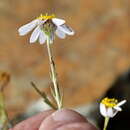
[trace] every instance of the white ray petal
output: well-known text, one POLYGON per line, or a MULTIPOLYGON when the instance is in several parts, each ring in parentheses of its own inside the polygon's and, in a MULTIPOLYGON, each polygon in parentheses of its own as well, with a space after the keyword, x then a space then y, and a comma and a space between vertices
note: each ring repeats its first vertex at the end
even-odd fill
POLYGON ((61 30, 57 28, 56 33, 56 34, 59 38, 64 39, 66 37, 65 33, 61 31, 61 30))
POLYGON ((44 44, 46 40, 46 36, 44 32, 42 31, 41 31, 39 36, 39 40, 40 44, 44 44))
POLYGON ((126 100, 124 100, 120 102, 115 106, 119 106, 117 107, 121 106, 126 103, 126 100))
POLYGON ((106 108, 104 104, 100 103, 100 112, 105 118, 107 116, 107 112, 106 108))
POLYGON ((114 113, 112 108, 107 108, 107 113, 108 117, 113 117, 113 115, 114 113))
POLYGON ((64 24, 60 26, 58 26, 60 30, 69 35, 74 35, 74 31, 68 26, 64 24))
POLYGON ((122 111, 122 108, 118 106, 115 106, 114 109, 116 109, 118 111, 122 111))
POLYGON ((57 18, 53 18, 52 21, 56 26, 59 26, 65 23, 65 20, 57 18))
POLYGON ((38 22, 37 18, 36 20, 34 20, 29 23, 22 26, 18 29, 19 35, 21 35, 21 36, 25 35, 35 28, 38 22))
POLYGON ((39 26, 38 25, 32 33, 30 39, 30 43, 33 43, 37 41, 35 40, 37 40, 39 36, 41 31, 39 26))

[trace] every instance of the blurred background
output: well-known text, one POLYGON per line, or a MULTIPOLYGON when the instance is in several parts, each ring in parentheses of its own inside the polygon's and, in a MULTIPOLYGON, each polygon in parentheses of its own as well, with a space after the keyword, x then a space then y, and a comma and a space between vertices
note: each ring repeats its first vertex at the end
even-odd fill
POLYGON ((16 115, 25 111, 29 106, 37 101, 40 97, 30 85, 30 81, 34 81, 41 90, 51 94, 49 89, 50 83, 49 70, 48 57, 46 48, 46 44, 42 45, 38 43, 29 45, 29 40, 30 34, 21 38, 18 34, 18 28, 34 19, 42 13, 55 13, 58 18, 62 18, 66 20, 67 24, 71 26, 76 32, 74 36, 69 36, 64 40, 56 38, 55 43, 52 45, 60 84, 64 91, 64 107, 77 107, 91 102, 97 99, 105 93, 113 83, 119 75, 127 71, 130 67, 130 13, 129 0, 65 0, 0 0, 0 70, 9 73, 11 76, 11 81, 8 86, 4 91, 6 103, 10 119, 16 115))

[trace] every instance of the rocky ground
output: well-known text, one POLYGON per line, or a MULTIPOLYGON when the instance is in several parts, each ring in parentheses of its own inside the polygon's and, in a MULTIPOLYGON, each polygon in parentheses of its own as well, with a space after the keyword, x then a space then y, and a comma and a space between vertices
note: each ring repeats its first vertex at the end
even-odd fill
POLYGON ((39 95, 31 88, 30 81, 34 81, 38 85, 40 89, 49 92, 50 81, 48 71, 49 73, 48 59, 47 54, 46 45, 33 44, 29 45, 29 37, 30 35, 23 37, 18 36, 18 28, 22 25, 32 20, 41 13, 55 13, 57 17, 64 18, 67 22, 76 32, 75 36, 69 36, 64 40, 56 38, 55 42, 53 45, 54 52, 60 84, 64 89, 64 105, 67 107, 73 107, 82 105, 90 102, 98 98, 105 93, 105 92, 120 74, 127 71, 130 67, 130 9, 128 0, 108 0, 110 1, 98 0, 70 0, 45 0, 1 0, 0 3, 0 64, 0 70, 3 71, 9 72, 11 76, 11 81, 5 91, 6 103, 10 117, 22 112, 31 104, 39 99, 39 95))

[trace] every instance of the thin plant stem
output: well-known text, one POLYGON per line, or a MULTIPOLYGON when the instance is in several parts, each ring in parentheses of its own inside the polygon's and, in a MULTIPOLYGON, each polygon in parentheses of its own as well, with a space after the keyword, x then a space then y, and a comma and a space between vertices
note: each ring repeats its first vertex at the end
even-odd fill
POLYGON ((57 108, 56 109, 55 105, 52 104, 51 101, 50 101, 45 93, 40 91, 37 87, 32 81, 31 84, 33 88, 34 88, 39 95, 43 98, 45 103, 46 103, 52 108, 56 110, 57 108))
POLYGON ((104 126, 103 130, 107 130, 107 128, 109 121, 110 118, 109 117, 105 117, 104 126))
POLYGON ((52 88, 52 93, 55 100, 57 104, 58 109, 61 109, 62 107, 62 98, 59 87, 57 79, 57 76, 55 64, 53 58, 51 47, 50 42, 50 38, 48 35, 47 40, 47 47, 49 59, 50 66, 51 72, 51 79, 53 83, 54 88, 52 88))
POLYGON ((4 95, 3 92, 5 88, 6 87, 7 87, 8 82, 9 84, 10 79, 10 75, 8 73, 4 72, 2 72, 2 74, 0 76, 0 127, 3 127, 1 128, 0 129, 4 130, 8 130, 10 126, 11 127, 12 126, 9 121, 8 114, 6 110, 5 103, 4 95))
POLYGON ((0 125, 2 125, 2 130, 8 130, 8 126, 9 120, 8 119, 8 115, 5 108, 4 100, 4 96, 2 91, 0 91, 0 125))

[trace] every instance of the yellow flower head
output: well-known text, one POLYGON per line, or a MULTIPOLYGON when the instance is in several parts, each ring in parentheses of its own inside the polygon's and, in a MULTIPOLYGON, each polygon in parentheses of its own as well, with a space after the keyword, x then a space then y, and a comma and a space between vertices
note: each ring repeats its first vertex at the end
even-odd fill
POLYGON ((102 116, 111 118, 115 116, 119 111, 123 111, 122 110, 121 106, 126 103, 126 100, 121 100, 123 101, 118 102, 118 100, 114 98, 107 98, 107 97, 103 99, 100 104, 100 112, 102 115, 102 116))
POLYGON ((41 14, 38 18, 37 16, 37 19, 44 20, 48 20, 56 17, 55 16, 54 14, 50 15, 46 14, 45 15, 41 14))
POLYGON ((118 103, 118 100, 114 98, 105 98, 100 102, 103 104, 107 107, 111 107, 111 108, 115 107, 118 103))

